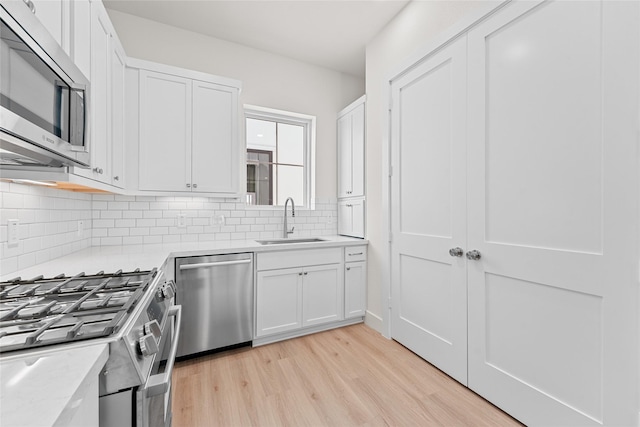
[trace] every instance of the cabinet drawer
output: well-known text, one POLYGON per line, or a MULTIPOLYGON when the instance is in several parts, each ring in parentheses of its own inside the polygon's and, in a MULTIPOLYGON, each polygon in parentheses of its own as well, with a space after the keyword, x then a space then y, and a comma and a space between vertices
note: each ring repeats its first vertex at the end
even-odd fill
POLYGON ((352 247, 345 247, 345 262, 362 261, 366 261, 366 254, 367 246, 354 246, 352 247))
POLYGON ((342 255, 341 248, 324 248, 322 249, 315 249, 269 252, 257 254, 257 259, 256 263, 258 271, 286 268, 291 268, 307 266, 340 263, 342 255))

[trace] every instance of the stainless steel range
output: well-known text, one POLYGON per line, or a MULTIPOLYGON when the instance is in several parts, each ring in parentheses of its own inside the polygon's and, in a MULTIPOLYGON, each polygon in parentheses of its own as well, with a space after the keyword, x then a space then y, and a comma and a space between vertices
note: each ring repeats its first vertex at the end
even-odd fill
POLYGON ((62 275, 51 278, 38 277, 27 280, 19 278, 0 283, 0 358, 14 358, 37 355, 41 351, 59 350, 63 351, 75 346, 101 342, 109 344, 109 358, 100 375, 100 425, 167 426, 171 424, 171 374, 176 354, 181 315, 181 307, 172 305, 175 293, 174 282, 163 280, 163 275, 155 269, 150 271, 117 272, 110 274, 99 273, 91 275, 80 274, 70 277, 62 275), (172 316, 176 322, 168 321, 172 316))

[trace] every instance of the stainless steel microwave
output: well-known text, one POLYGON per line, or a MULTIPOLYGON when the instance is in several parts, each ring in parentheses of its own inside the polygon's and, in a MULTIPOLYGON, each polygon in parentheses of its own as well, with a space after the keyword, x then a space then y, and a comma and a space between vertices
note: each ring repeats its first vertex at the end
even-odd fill
POLYGON ((0 1, 0 167, 48 166, 56 167, 73 165, 88 167, 90 163, 88 136, 89 81, 39 21, 23 1, 0 1))

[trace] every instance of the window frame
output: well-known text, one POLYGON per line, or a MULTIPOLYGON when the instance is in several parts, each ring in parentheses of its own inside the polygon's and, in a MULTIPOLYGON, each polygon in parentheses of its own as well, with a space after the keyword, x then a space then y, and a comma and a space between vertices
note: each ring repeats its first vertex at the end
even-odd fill
MULTIPOLYGON (((243 131, 244 137, 244 152, 245 166, 244 170, 246 170, 247 140, 246 135, 247 119, 251 119, 264 120, 279 123, 301 126, 304 128, 305 141, 305 145, 303 149, 304 157, 303 171, 304 179, 303 187, 304 201, 295 201, 296 208, 305 209, 315 209, 315 155, 316 133, 316 116, 245 104, 243 105, 244 111, 243 131)), ((253 205, 247 204, 246 207, 254 209, 277 208, 281 208, 285 205, 253 205)), ((244 190, 246 194, 246 172, 245 177, 244 190)))

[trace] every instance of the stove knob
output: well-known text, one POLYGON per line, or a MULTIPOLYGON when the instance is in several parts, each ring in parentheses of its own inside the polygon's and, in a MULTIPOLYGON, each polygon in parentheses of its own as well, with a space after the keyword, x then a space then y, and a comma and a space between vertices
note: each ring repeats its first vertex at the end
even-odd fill
POLYGON ((152 334, 148 334, 143 336, 138 339, 140 353, 144 356, 149 356, 153 355, 158 352, 159 348, 157 342, 155 338, 152 334))
POLYGON ((157 320, 153 320, 144 324, 143 330, 143 334, 145 335, 149 335, 149 334, 153 335, 156 340, 159 340, 161 335, 161 329, 159 324, 157 320))
POLYGON ((160 290, 161 294, 164 299, 169 299, 173 298, 175 294, 175 290, 173 286, 173 282, 167 282, 162 286, 160 290))

